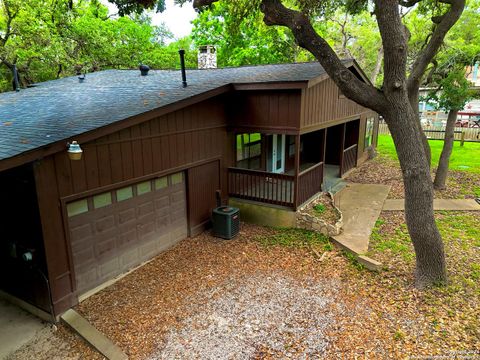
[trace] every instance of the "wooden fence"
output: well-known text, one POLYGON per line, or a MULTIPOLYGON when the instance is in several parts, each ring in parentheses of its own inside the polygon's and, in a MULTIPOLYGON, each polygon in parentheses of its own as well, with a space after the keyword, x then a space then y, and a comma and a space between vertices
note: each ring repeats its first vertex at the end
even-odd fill
MULTIPOLYGON (((462 140, 462 132, 464 135, 464 141, 469 142, 480 142, 480 128, 475 128, 455 127, 454 139, 460 141, 462 140)), ((443 140, 445 132, 445 127, 423 126, 424 131, 426 131, 426 134, 429 139, 434 139, 443 140)), ((379 123, 379 135, 390 135, 388 127, 386 123, 379 123)))

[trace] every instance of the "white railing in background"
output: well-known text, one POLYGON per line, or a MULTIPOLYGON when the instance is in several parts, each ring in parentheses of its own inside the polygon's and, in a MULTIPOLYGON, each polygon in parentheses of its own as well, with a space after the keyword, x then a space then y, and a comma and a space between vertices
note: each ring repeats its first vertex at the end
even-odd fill
MULTIPOLYGON (((456 127, 454 136, 455 140, 461 140, 462 135, 461 132, 465 133, 464 138, 465 141, 480 141, 480 128, 476 128, 456 127)), ((431 139, 443 139, 444 137, 445 126, 433 126, 423 126, 423 130, 435 130, 442 131, 435 133, 431 132, 427 132, 427 137, 431 139)), ((386 123, 379 123, 379 135, 390 135, 388 127, 386 123)))

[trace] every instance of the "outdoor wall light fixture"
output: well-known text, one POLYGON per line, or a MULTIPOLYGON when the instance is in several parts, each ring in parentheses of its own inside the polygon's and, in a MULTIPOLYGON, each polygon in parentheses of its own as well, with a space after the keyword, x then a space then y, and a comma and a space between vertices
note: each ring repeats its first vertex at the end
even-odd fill
POLYGON ((83 151, 77 141, 72 141, 71 143, 67 143, 67 152, 70 160, 81 160, 81 159, 83 152, 83 151))

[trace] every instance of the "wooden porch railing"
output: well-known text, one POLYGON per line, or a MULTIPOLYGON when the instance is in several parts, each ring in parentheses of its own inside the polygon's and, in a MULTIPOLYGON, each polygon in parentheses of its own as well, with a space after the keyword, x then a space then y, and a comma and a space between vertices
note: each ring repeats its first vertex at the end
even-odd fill
POLYGON ((321 191, 321 187, 323 180, 324 163, 321 162, 307 169, 299 174, 298 182, 298 197, 296 207, 300 206, 310 198, 317 193, 321 191))
POLYGON ((230 196, 240 198, 285 206, 294 207, 294 183, 295 177, 292 175, 280 174, 254 170, 235 168, 228 168, 228 187, 230 196))
POLYGON ((357 163, 357 151, 358 145, 354 144, 343 151, 342 162, 341 161, 340 172, 340 176, 342 176, 348 171, 355 167, 357 163))

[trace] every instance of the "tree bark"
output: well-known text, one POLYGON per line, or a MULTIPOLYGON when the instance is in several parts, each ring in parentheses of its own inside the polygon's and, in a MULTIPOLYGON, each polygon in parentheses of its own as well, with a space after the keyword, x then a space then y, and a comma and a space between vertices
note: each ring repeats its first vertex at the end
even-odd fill
POLYGON ((422 135, 422 140, 425 152, 426 152, 429 168, 431 165, 431 149, 429 145, 428 140, 425 134, 421 125, 419 113, 419 89, 417 88, 410 91, 409 94, 410 103, 415 112, 418 124, 418 130, 422 135))
POLYGON ((448 173, 450 157, 453 149, 454 139, 455 122, 457 121, 458 110, 450 110, 448 115, 445 133, 444 143, 438 166, 435 177, 434 184, 434 188, 440 190, 445 189, 446 185, 446 181, 448 173))
POLYGON ((415 280, 417 288, 424 288, 434 284, 441 284, 446 283, 447 277, 443 242, 435 222, 433 207, 434 192, 426 154, 423 145, 422 134, 410 124, 417 121, 416 116, 410 107, 408 101, 393 103, 393 110, 383 115, 390 129, 395 145, 401 166, 405 192, 405 216, 408 230, 415 250, 416 260, 415 280))

